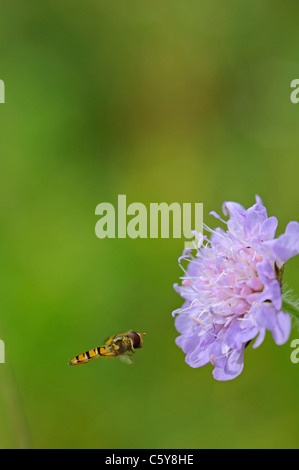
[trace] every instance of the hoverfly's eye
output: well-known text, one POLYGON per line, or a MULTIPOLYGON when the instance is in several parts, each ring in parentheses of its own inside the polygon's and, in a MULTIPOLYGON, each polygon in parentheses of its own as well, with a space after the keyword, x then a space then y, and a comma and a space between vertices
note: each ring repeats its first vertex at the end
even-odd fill
POLYGON ((130 331, 129 334, 129 336, 131 339, 132 340, 134 349, 137 349, 142 347, 143 342, 141 336, 137 333, 133 331, 130 331))

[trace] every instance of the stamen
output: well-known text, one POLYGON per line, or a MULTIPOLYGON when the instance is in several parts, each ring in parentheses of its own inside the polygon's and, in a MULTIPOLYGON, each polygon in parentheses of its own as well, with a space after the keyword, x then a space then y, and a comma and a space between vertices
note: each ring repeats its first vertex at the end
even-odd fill
POLYGON ((192 316, 188 317, 193 320, 197 323, 201 325, 202 326, 206 326, 206 324, 197 318, 196 318, 192 316))
POLYGON ((227 224, 227 221, 224 221, 219 214, 214 211, 212 211, 208 214, 214 216, 215 218, 219 220, 225 224, 227 224))
POLYGON ((211 356, 210 354, 210 359, 211 363, 215 366, 216 364, 216 360, 221 358, 224 357, 228 358, 231 354, 232 354, 233 350, 231 352, 227 353, 221 355, 216 357, 216 356, 212 354, 211 356))
POLYGON ((208 231, 211 233, 213 233, 217 235, 219 235, 224 239, 227 241, 227 237, 225 237, 225 236, 219 229, 218 231, 214 230, 209 227, 204 223, 203 222, 203 227, 208 231))

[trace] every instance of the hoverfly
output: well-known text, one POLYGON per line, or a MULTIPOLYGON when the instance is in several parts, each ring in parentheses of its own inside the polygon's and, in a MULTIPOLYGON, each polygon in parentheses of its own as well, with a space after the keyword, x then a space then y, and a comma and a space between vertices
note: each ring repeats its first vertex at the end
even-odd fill
POLYGON ((76 365, 85 364, 98 357, 117 357, 119 356, 122 361, 131 364, 132 362, 128 356, 132 356, 135 352, 136 349, 142 348, 143 344, 143 340, 142 336, 146 333, 139 333, 131 330, 127 332, 115 335, 106 340, 104 345, 90 350, 73 358, 69 363, 70 366, 76 365))

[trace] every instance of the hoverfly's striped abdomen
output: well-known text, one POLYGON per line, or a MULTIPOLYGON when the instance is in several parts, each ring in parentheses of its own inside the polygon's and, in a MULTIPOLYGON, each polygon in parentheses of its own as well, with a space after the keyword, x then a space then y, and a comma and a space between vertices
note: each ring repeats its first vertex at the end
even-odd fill
POLYGON ((109 352, 110 352, 107 348, 103 347, 99 347, 90 350, 73 358, 70 362, 69 365, 76 365, 83 364, 87 363, 93 359, 100 356, 110 356, 109 352))

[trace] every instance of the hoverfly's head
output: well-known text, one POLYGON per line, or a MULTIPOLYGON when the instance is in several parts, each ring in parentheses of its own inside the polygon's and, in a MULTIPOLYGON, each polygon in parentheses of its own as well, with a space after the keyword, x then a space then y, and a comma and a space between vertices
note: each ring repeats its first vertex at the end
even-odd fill
POLYGON ((143 344, 143 340, 142 336, 146 335, 144 334, 146 333, 139 333, 132 331, 131 330, 128 334, 128 335, 132 342, 133 348, 136 349, 142 348, 143 344))

